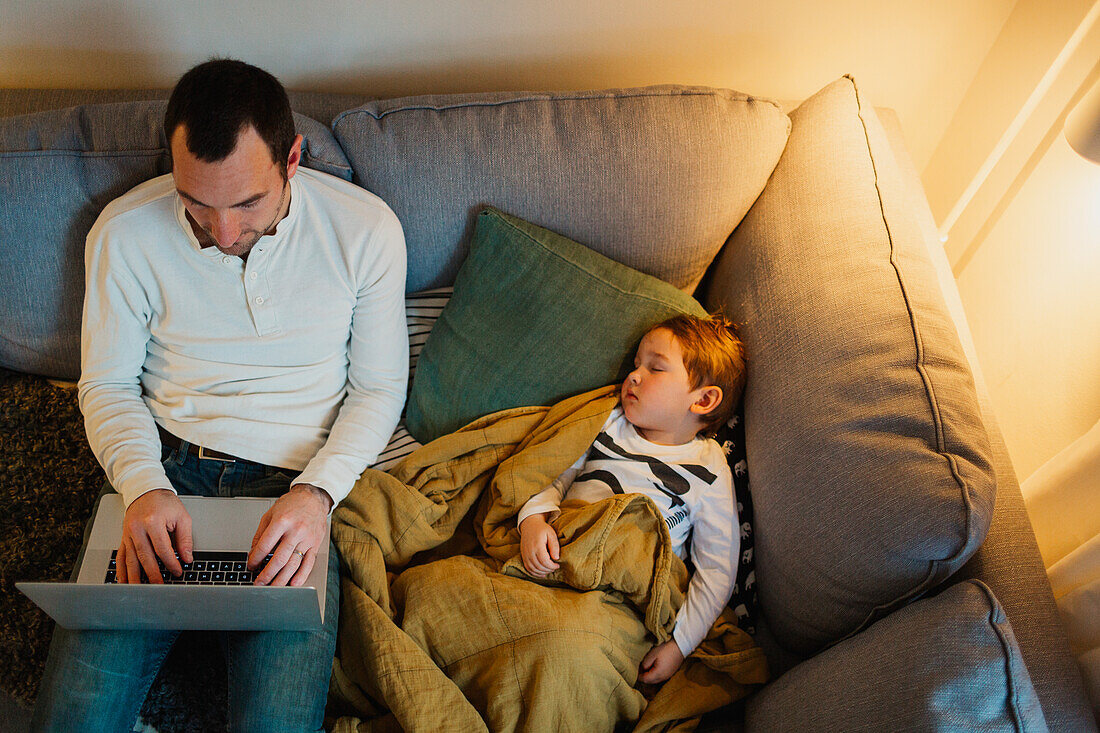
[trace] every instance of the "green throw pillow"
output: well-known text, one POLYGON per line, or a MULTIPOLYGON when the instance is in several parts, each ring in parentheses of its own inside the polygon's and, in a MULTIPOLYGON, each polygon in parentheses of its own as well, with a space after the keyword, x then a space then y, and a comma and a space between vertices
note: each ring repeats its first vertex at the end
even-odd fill
POLYGON ((576 242, 490 207, 478 216, 470 251, 457 276, 453 296, 444 308, 420 356, 407 410, 408 432, 425 444, 482 416, 502 409, 531 405, 549 405, 565 397, 623 379, 638 341, 651 326, 679 313, 706 315, 699 303, 670 284, 616 262, 576 242))

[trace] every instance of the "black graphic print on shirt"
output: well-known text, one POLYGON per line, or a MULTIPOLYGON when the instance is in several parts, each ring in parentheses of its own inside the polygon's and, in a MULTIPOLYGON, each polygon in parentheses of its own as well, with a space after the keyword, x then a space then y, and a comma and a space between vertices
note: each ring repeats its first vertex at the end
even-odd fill
MULTIPOLYGON (((617 456, 648 465, 655 480, 651 481, 651 485, 669 498, 674 508, 679 509, 685 505, 682 497, 690 488, 689 480, 677 472, 676 468, 682 468, 709 485, 713 485, 718 476, 700 464, 668 464, 655 457, 629 452, 620 446, 605 432, 601 431, 589 450, 587 456, 588 461, 604 458, 615 460, 617 456)), ((595 470, 576 477, 576 481, 598 480, 608 485, 613 493, 622 494, 623 490, 618 480, 607 471, 595 470)), ((686 517, 687 511, 675 511, 673 515, 682 514, 669 525, 670 529, 686 517)), ((675 519, 671 516, 665 522, 675 519)))

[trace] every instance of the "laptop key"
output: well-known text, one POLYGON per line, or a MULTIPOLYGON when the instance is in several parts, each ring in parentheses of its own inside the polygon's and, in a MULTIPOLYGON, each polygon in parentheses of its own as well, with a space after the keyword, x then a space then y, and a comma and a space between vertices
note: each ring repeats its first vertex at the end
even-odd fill
MULTIPOLYGON (((237 551, 194 551, 192 563, 179 562, 183 572, 180 577, 174 577, 162 562, 158 562, 160 575, 165 584, 218 584, 251 585, 259 572, 273 556, 269 553, 261 562, 256 572, 247 570, 247 552, 237 551)), ((117 561, 113 558, 117 553, 112 551, 112 558, 105 572, 104 583, 117 583, 117 561)), ((149 582, 142 567, 141 574, 141 582, 149 582)))

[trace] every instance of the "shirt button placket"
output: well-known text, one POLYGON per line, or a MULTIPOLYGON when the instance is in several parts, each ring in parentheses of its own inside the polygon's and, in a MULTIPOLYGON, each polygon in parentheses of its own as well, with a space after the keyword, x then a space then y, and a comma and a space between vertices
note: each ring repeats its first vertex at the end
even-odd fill
POLYGON ((269 298, 261 294, 262 288, 259 282, 259 271, 263 250, 262 248, 257 248, 247 263, 257 269, 250 269, 246 266, 244 278, 244 285, 247 296, 252 304, 251 309, 258 334, 263 335, 276 331, 276 316, 271 306, 268 302, 269 298))

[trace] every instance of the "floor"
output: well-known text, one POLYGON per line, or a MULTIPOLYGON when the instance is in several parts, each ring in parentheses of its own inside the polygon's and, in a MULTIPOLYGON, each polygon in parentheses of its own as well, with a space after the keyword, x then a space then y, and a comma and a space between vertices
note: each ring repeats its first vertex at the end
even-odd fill
POLYGON ((30 709, 24 707, 7 693, 0 691, 0 733, 25 733, 30 730, 30 721, 31 713, 30 709))

